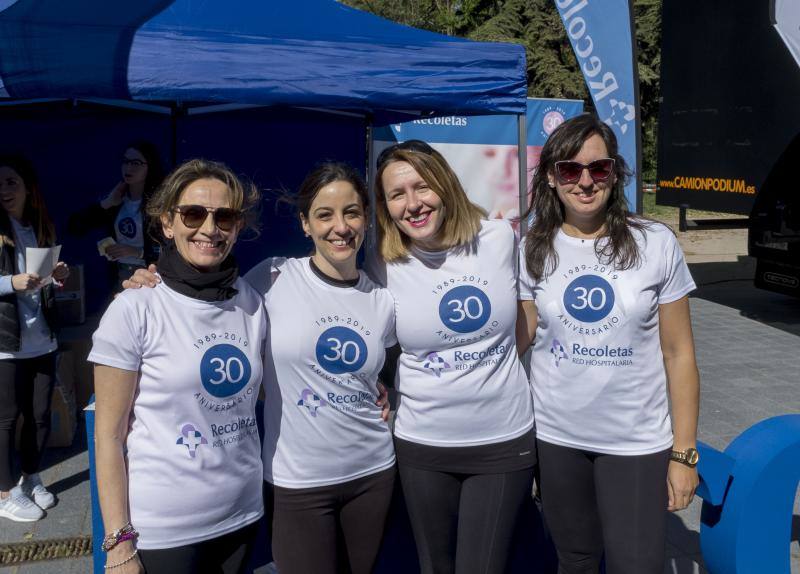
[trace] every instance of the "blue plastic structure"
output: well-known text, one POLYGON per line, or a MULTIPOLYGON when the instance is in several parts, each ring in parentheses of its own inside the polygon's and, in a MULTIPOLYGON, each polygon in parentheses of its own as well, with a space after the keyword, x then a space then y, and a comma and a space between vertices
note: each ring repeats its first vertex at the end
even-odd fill
POLYGON ((706 567, 711 574, 790 574, 790 545, 793 504, 800 477, 800 415, 784 415, 761 421, 738 436, 723 453, 703 444, 698 445, 701 456, 699 467, 701 483, 697 493, 703 500, 701 520, 701 546, 706 567))

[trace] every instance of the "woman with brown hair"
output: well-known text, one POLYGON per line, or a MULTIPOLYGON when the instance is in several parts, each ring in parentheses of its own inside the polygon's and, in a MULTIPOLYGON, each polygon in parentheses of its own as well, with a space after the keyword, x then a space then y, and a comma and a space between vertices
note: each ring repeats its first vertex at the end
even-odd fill
MULTIPOLYGON (((26 248, 49 247, 55 245, 55 230, 46 210, 34 169, 26 159, 19 156, 0 157, 0 230, 0 516, 16 521, 34 521, 44 516, 44 510, 55 504, 55 497, 43 486, 38 473, 42 454, 51 428, 50 403, 54 386, 56 341, 55 334, 55 306, 53 284, 35 273, 26 272, 26 248), (20 453, 22 476, 17 486, 11 474, 11 467, 15 424, 20 413, 24 416, 20 453)), ((68 267, 59 261, 52 274, 53 280, 60 281, 69 275, 68 267)))
POLYGON ((148 205, 148 214, 162 229, 165 241, 158 263, 162 282, 153 289, 129 290, 114 298, 94 335, 89 361, 95 362, 96 426, 98 489, 105 530, 106 569, 116 572, 180 573, 213 572, 236 573, 244 570, 263 509, 261 493, 262 469, 255 408, 262 377, 263 353, 267 322, 260 295, 238 276, 238 266, 231 252, 241 230, 257 225, 251 213, 261 197, 255 188, 244 184, 224 164, 193 159, 180 166, 167 177, 148 205))
POLYGON ((531 375, 536 411, 541 493, 544 515, 559 555, 560 574, 597 573, 604 555, 608 574, 653 574, 663 572, 666 511, 686 508, 698 483, 696 440, 699 388, 687 295, 695 286, 675 236, 668 227, 628 212, 623 187, 629 174, 612 129, 588 113, 559 125, 544 145, 534 181, 533 223, 521 251, 519 351, 524 352, 536 337, 531 356, 531 375))
POLYGON ((394 431, 398 467, 423 573, 504 573, 518 512, 531 488, 535 458, 532 403, 528 383, 517 354, 515 337, 517 285, 516 237, 508 221, 486 220, 483 211, 469 201, 456 175, 441 155, 422 141, 413 140, 387 148, 378 158, 377 187, 381 261, 374 266, 374 273, 395 297, 397 338, 401 348, 395 384, 399 398, 394 431))
MULTIPOLYGON (((323 162, 308 174, 296 193, 285 198, 295 206, 299 223, 314 246, 311 256, 300 258, 270 257, 255 266, 244 278, 262 295, 269 320, 265 357, 264 388, 265 392, 263 457, 266 506, 272 512, 272 553, 282 574, 336 574, 346 565, 353 574, 371 574, 380 548, 394 483, 395 459, 390 430, 386 422, 385 391, 377 381, 387 347, 394 345, 394 303, 389 293, 375 284, 357 267, 357 256, 366 234, 369 200, 365 182, 352 166, 335 162, 323 162)), ((126 287, 154 284, 157 277, 140 269, 126 287)))

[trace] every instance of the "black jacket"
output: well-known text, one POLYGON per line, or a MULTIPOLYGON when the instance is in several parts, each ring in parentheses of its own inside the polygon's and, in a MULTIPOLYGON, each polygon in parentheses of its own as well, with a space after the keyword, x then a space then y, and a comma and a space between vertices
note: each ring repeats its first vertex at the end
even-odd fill
MULTIPOLYGON (((0 296, 0 352, 15 352, 19 350, 20 344, 20 327, 17 307, 18 305, 16 293, 12 292, 6 295, 0 296)), ((0 209, 0 275, 12 275, 16 274, 15 265, 16 256, 13 231, 10 220, 5 210, 0 209)), ((52 283, 41 289, 41 302, 44 318, 51 332, 51 338, 55 338, 54 331, 57 325, 54 288, 52 283)))

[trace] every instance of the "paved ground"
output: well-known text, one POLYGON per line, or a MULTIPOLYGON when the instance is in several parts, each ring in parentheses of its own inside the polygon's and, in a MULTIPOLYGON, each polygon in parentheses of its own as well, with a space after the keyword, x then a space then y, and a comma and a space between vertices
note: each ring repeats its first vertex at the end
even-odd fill
MULTIPOLYGON (((699 439, 722 451, 739 434, 760 420, 785 413, 800 413, 800 300, 756 289, 751 283, 756 263, 746 255, 747 230, 694 231, 678 234, 698 288, 691 298, 692 320, 702 385, 699 439)), ((668 533, 668 561, 664 573, 681 574, 706 573, 700 553, 699 535, 701 503, 697 498, 689 508, 670 517, 668 533)), ((800 496, 795 500, 791 553, 793 574, 800 573, 800 496)))
MULTIPOLYGON (((690 231, 679 236, 699 289, 691 299, 694 331, 702 380, 701 412, 699 439, 721 450, 737 435, 756 422, 775 415, 800 412, 800 301, 752 288, 753 261, 746 257, 746 233, 742 230, 726 231, 690 231)), ((48 455, 48 468, 43 474, 45 480, 59 496, 60 503, 40 522, 23 526, 3 520, 0 530, 0 544, 19 541, 58 538, 89 534, 91 530, 88 489, 88 460, 84 444, 79 443, 70 449, 52 449, 48 455)), ((695 502, 690 508, 670 517, 668 533, 668 557, 664 574, 705 573, 699 546, 699 502, 695 502)), ((77 573, 90 572, 91 564, 87 558, 13 566, 3 570, 3 574, 77 573)), ((796 501, 791 548, 793 573, 800 574, 800 507, 796 501)))

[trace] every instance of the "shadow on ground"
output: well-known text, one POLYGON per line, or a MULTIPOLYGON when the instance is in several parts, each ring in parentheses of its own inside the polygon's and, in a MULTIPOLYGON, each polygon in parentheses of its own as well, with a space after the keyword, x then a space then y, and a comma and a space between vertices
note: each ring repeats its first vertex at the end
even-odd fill
POLYGON ((800 299, 756 288, 753 284, 755 268, 755 259, 745 256, 739 256, 737 261, 723 262, 692 263, 688 265, 699 288, 691 296, 737 309, 742 316, 776 328, 792 334, 800 336, 800 299))

